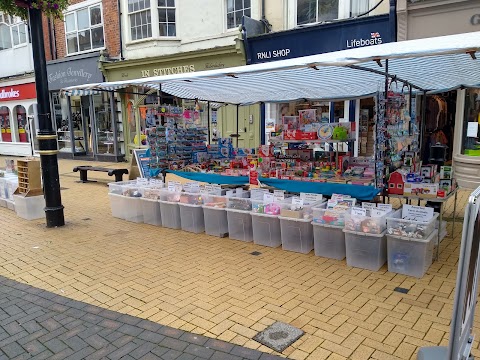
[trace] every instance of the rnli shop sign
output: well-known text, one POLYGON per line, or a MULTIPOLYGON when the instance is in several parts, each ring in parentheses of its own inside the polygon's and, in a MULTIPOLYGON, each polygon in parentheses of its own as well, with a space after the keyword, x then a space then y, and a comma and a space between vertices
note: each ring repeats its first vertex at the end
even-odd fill
POLYGON ((49 90, 58 90, 65 87, 94 83, 103 82, 104 80, 103 76, 98 66, 98 56, 94 57, 71 60, 51 62, 47 64, 47 77, 49 90))
POLYGON ((271 33, 251 37, 247 37, 245 44, 247 56, 247 63, 250 64, 287 59, 330 52, 348 49, 371 46, 394 41, 390 27, 392 26, 389 15, 380 15, 304 27, 291 30, 271 33))
POLYGON ((27 84, 15 85, 4 87, 0 87, 0 103, 4 101, 14 101, 31 99, 35 99, 36 97, 35 83, 29 83, 27 84))

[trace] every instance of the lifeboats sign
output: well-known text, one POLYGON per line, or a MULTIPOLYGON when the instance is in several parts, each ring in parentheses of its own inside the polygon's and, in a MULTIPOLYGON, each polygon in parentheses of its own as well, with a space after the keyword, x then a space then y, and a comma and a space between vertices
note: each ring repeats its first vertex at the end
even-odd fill
POLYGON ((392 24, 388 14, 380 15, 361 18, 337 21, 329 23, 307 26, 285 31, 276 32, 248 37, 248 32, 245 41, 245 46, 248 64, 268 62, 324 53, 354 48, 378 45, 384 43, 395 41, 391 30, 392 24))
POLYGON ((35 99, 36 97, 35 85, 36 84, 32 83, 25 84, 15 85, 4 87, 0 87, 0 102, 7 101, 14 101, 30 99, 35 99))

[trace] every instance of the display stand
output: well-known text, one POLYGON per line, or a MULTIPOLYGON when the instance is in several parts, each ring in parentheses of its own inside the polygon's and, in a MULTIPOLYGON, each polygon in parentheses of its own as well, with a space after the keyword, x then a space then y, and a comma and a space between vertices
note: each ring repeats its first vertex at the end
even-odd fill
POLYGON ((17 160, 18 180, 18 187, 15 193, 22 196, 27 197, 42 195, 43 191, 41 182, 40 167, 40 162, 37 160, 30 160, 17 160))
MULTIPOLYGON (((455 188, 450 194, 443 198, 428 198, 415 196, 397 195, 389 194, 385 195, 390 199, 391 198, 405 199, 407 204, 413 200, 419 200, 417 201, 423 200, 440 204, 439 221, 439 230, 443 220, 444 205, 453 195, 454 199, 453 221, 452 232, 452 237, 454 236, 456 216, 457 192, 459 188, 455 188)), ((438 240, 435 258, 437 261, 439 257, 439 252, 441 237, 441 232, 442 231, 438 231, 438 240)))

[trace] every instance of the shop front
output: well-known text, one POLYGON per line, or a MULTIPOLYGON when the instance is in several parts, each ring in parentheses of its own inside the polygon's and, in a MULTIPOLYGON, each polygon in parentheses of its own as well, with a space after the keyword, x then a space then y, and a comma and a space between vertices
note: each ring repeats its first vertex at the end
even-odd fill
MULTIPOLYGON (((195 99, 178 99, 166 94, 151 93, 139 94, 139 89, 126 89, 122 95, 122 113, 126 114, 123 131, 126 147, 126 157, 130 156, 133 149, 147 146, 145 130, 148 124, 153 118, 157 122, 161 121, 162 105, 174 106, 185 111, 193 111, 198 124, 210 128, 210 141, 214 143, 216 138, 233 136, 239 147, 257 147, 260 143, 260 134, 259 130, 260 116, 260 105, 237 107, 232 105, 210 104, 210 108, 206 102, 195 102, 195 99), (138 122, 135 116, 137 111, 140 118, 138 122)), ((233 67, 245 64, 245 57, 242 51, 235 45, 172 55, 114 62, 102 62, 102 70, 108 81, 115 81, 139 79, 148 77, 196 72, 233 67)))
MULTIPOLYGON (((478 139, 474 123, 478 121, 478 89, 465 89, 445 92, 427 96, 427 113, 423 136, 425 149, 424 153, 429 154, 429 145, 437 143, 447 146, 447 161, 453 164, 459 186, 475 189, 480 183, 480 156, 477 144, 478 139), (477 120, 473 119, 477 116, 477 120)), ((447 35, 460 34, 480 31, 480 2, 463 0, 449 1, 444 0, 424 2, 416 2, 404 0, 398 2, 398 41, 408 40, 447 35)), ((429 160, 427 155, 423 161, 429 160)))
MULTIPOLYGON (((389 14, 378 15, 346 20, 342 20, 284 31, 252 36, 248 35, 248 26, 244 38, 246 58, 247 64, 255 64, 268 62, 355 48, 376 45, 396 41, 396 30, 395 11, 393 6, 389 14), (312 39, 321 39, 321 41, 312 41, 312 39)), ((362 99, 320 102, 310 99, 281 104, 269 103, 265 104, 265 121, 260 132, 264 135, 264 143, 268 143, 271 133, 283 126, 279 121, 285 115, 293 116, 298 115, 298 110, 309 108, 315 109, 319 120, 326 122, 355 122, 354 128, 360 130, 353 146, 349 146, 353 156, 364 155, 371 155, 373 151, 373 131, 374 99, 370 97, 362 99)), ((325 150, 325 146, 317 148, 325 150)))
POLYGON ((119 107, 116 96, 109 92, 86 92, 80 91, 65 97, 60 96, 60 89, 67 86, 95 83, 105 81, 98 65, 99 53, 86 57, 78 57, 49 62, 47 66, 47 71, 50 95, 53 126, 57 130, 59 156, 70 158, 84 157, 104 161, 122 161, 124 154, 123 137, 119 107))
POLYGON ((0 154, 4 155, 25 156, 30 156, 34 154, 35 127, 33 119, 34 109, 34 104, 36 104, 36 95, 35 84, 31 78, 29 83, 23 78, 21 83, 15 82, 7 86, 0 86, 0 125, 1 129, 0 138, 0 154))

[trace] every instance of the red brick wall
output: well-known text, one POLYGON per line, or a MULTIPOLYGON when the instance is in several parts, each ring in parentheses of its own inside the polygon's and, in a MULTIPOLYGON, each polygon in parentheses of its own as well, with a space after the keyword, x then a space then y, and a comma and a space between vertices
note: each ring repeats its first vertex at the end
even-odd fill
MULTIPOLYGON (((104 31, 106 53, 107 52, 110 57, 118 57, 120 53, 120 31, 118 19, 118 4, 117 0, 102 0, 104 31)), ((65 28, 63 20, 54 20, 54 35, 53 35, 56 46, 57 59, 65 58, 66 54, 65 28)), ((48 23, 44 15, 43 27, 44 31, 45 46, 46 60, 53 60, 55 56, 51 51, 50 47, 48 23)), ((70 5, 80 3, 84 0, 70 0, 70 5)))

